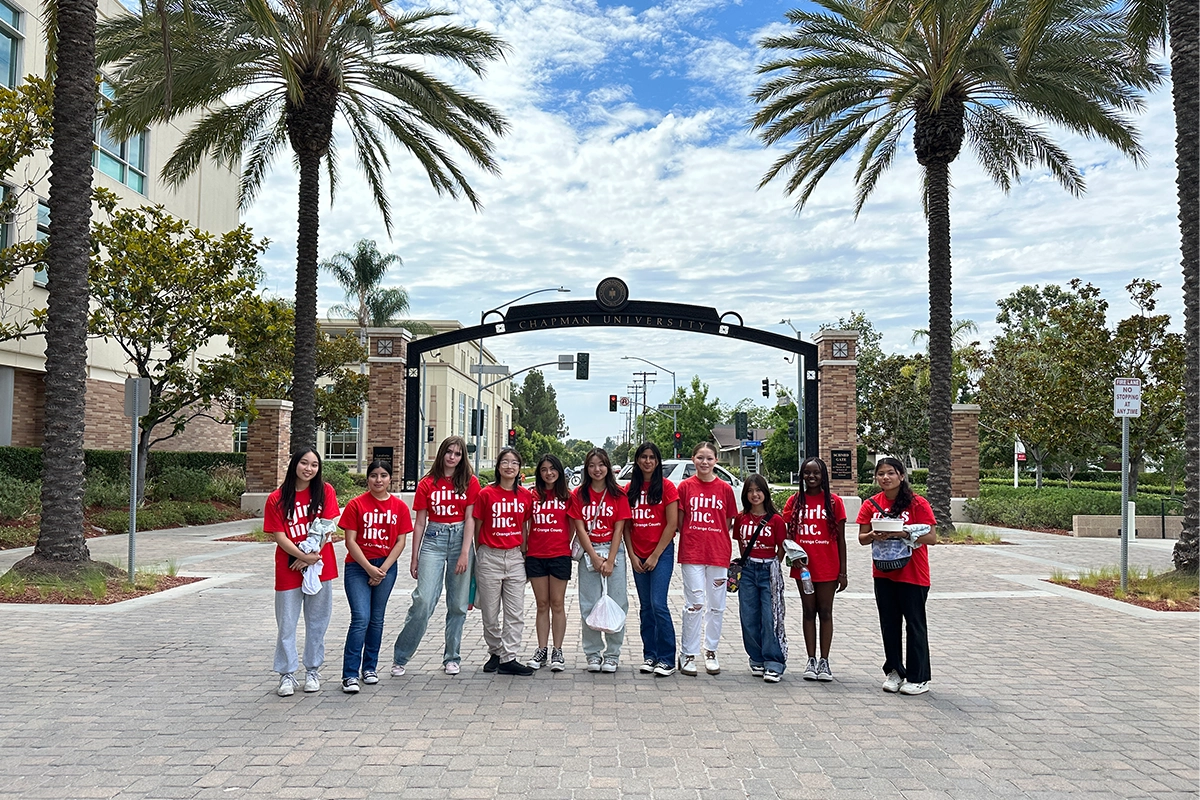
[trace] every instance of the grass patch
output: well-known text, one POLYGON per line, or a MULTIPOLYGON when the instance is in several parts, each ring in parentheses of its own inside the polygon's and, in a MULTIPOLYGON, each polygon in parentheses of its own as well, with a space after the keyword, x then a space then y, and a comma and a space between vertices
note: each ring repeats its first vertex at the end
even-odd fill
POLYGON ((1077 578, 1072 578, 1057 569, 1052 572, 1050 582, 1158 610, 1172 610, 1195 611, 1200 610, 1200 584, 1196 576, 1172 572, 1157 574, 1151 569, 1133 566, 1128 567, 1127 590, 1121 591, 1119 567, 1107 566, 1082 572, 1077 578))
POLYGON ((1000 535, 969 524, 957 524, 953 533, 943 533, 939 532, 938 543, 943 544, 975 545, 997 545, 1003 543, 1000 535))
POLYGON ((202 579, 181 577, 175 574, 176 569, 172 564, 166 574, 153 571, 137 571, 131 584, 127 577, 112 577, 99 570, 88 570, 73 578, 45 575, 32 576, 11 572, 0 577, 0 603, 41 604, 82 604, 87 605, 110 604, 161 591, 202 579))
POLYGON ((0 526, 0 549, 7 549, 33 546, 36 542, 39 531, 38 526, 21 526, 17 527, 7 526, 0 526))

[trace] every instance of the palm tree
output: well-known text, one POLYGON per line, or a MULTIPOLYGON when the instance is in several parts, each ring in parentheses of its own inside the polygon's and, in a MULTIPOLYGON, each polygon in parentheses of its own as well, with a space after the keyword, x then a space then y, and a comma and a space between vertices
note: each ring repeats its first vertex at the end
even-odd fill
POLYGON ((331 306, 330 313, 354 318, 361 329, 369 327, 382 327, 392 325, 425 332, 429 326, 413 322, 397 322, 396 318, 409 311, 408 293, 401 287, 385 288, 379 286, 391 265, 402 265, 402 259, 396 254, 381 255, 374 240, 363 239, 356 242, 354 252, 340 252, 320 264, 321 268, 332 274, 346 294, 346 303, 331 306))
POLYGON ((414 65, 425 58, 447 60, 481 77, 488 63, 503 56, 504 42, 486 31, 442 22, 447 13, 429 10, 390 14, 375 0, 189 0, 164 0, 167 12, 117 17, 99 25, 98 60, 110 69, 118 95, 105 120, 118 136, 183 115, 199 115, 163 169, 164 180, 177 185, 193 173, 206 155, 242 167, 241 205, 252 202, 275 158, 286 143, 291 148, 299 173, 298 226, 295 304, 296 316, 291 447, 315 445, 316 301, 321 167, 327 168, 331 197, 339 179, 333 127, 337 117, 348 126, 355 156, 390 233, 392 218, 383 180, 390 163, 386 145, 397 144, 417 159, 437 192, 467 199, 478 209, 480 200, 445 145, 449 143, 485 171, 498 172, 491 139, 504 133, 508 124, 497 110, 414 65), (161 31, 165 24, 172 32, 170 47, 164 49, 161 31), (170 77, 170 106, 164 103, 170 77))
POLYGON ((912 123, 914 153, 923 170, 922 190, 928 230, 929 346, 931 369, 929 498, 941 526, 950 525, 951 369, 951 278, 949 168, 966 140, 993 181, 1006 192, 1024 169, 1042 165, 1073 195, 1084 191, 1084 179, 1067 155, 1033 119, 1042 119, 1075 132, 1104 139, 1137 162, 1144 156, 1127 113, 1142 108, 1142 91, 1162 79, 1159 68, 1127 58, 1120 22, 1102 0, 1065 0, 1052 5, 1046 31, 1024 65, 1017 62, 1028 4, 1026 0, 930 0, 919 7, 895 1, 871 7, 866 0, 815 0, 824 11, 791 11, 786 15, 795 28, 789 35, 764 38, 761 47, 781 54, 758 69, 769 77, 752 95, 760 107, 751 124, 768 146, 795 135, 799 142, 775 161, 760 185, 787 174, 786 192, 798 194, 797 208, 801 210, 821 178, 850 152, 861 147, 856 170, 856 216, 899 150, 902 134, 912 123))

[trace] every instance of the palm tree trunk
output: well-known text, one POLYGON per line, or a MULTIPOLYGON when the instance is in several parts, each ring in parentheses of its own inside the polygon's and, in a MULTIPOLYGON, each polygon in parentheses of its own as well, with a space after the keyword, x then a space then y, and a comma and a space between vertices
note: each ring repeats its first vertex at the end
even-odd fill
POLYGON ((57 72, 55 79, 49 201, 51 220, 47 258, 50 277, 46 337, 45 410, 40 532, 29 567, 39 560, 84 565, 91 557, 84 538, 83 496, 84 484, 84 418, 87 352, 88 273, 90 254, 90 237, 93 130, 96 109, 95 34, 97 11, 96 0, 60 0, 57 12, 58 29, 57 72))
POLYGON ((1197 534, 1200 527, 1200 188, 1200 169, 1198 163, 1200 120, 1200 48, 1195 0, 1167 0, 1172 72, 1173 98, 1176 121, 1177 185, 1181 231, 1185 342, 1185 484, 1183 530, 1174 551, 1174 562, 1177 570, 1195 573, 1200 565, 1197 534))
POLYGON ((290 446, 293 454, 304 448, 315 448, 317 443, 315 413, 317 280, 318 260, 320 155, 309 148, 298 149, 299 171, 298 231, 295 301, 295 328, 292 397, 293 407, 290 446))
POLYGON ((950 484, 952 429, 951 398, 952 356, 952 333, 951 250, 949 204, 949 164, 935 159, 926 165, 929 283, 930 310, 929 325, 930 389, 929 406, 929 449, 928 498, 935 514, 939 527, 951 527, 950 484))

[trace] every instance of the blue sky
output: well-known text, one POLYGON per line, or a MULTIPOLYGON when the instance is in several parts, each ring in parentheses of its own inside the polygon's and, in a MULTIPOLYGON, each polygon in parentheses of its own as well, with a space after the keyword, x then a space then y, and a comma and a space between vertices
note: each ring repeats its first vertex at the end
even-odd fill
MULTIPOLYGON (((715 0, 615 3, 586 0, 457 0, 442 4, 463 22, 494 30, 512 46, 508 56, 482 79, 430 66, 504 111, 513 129, 498 145, 502 176, 472 174, 484 210, 437 196, 410 158, 396 152, 388 184, 397 223, 390 241, 347 152, 338 196, 322 209, 321 256, 327 257, 366 236, 405 260, 386 282, 409 289, 414 318, 453 318, 474 325, 480 312, 537 288, 565 285, 576 299, 591 297, 600 278, 614 274, 627 282, 635 299, 681 301, 740 312, 747 324, 790 335, 787 318, 806 335, 858 309, 884 333, 884 350, 910 353, 912 330, 927 327, 925 236, 919 196, 920 171, 907 145, 856 221, 850 164, 832 170, 799 216, 779 185, 755 188, 775 156, 747 132, 759 38, 782 29, 788 3, 715 0)), ((1149 159, 1140 170, 1102 144, 1054 131, 1088 179, 1088 193, 1074 199, 1045 174, 1032 172, 1006 196, 987 179, 966 149, 953 166, 952 221, 955 317, 975 320, 985 341, 995 333, 995 302, 1025 284, 1065 283, 1076 276, 1101 287, 1115 317, 1133 313, 1122 287, 1137 276, 1163 282, 1160 308, 1179 321, 1181 303, 1170 100, 1167 88, 1154 95, 1139 122, 1149 159)), ((617 414, 607 412, 607 395, 624 392, 635 366, 621 355, 640 355, 675 371, 681 384, 698 374, 729 405, 748 396, 762 403, 758 382, 765 376, 794 385, 795 371, 777 351, 700 336, 583 331, 495 337, 488 346, 515 370, 578 350, 591 352, 591 380, 583 384, 549 372, 572 435, 599 441, 621 429, 617 414)), ((274 242, 264 259, 269 290, 290 297, 294 283, 296 179, 288 157, 280 160, 245 221, 274 242)), ((335 284, 324 279, 318 299, 322 309, 344 300, 335 284)), ((661 373, 649 401, 667 402, 671 376, 661 373)))

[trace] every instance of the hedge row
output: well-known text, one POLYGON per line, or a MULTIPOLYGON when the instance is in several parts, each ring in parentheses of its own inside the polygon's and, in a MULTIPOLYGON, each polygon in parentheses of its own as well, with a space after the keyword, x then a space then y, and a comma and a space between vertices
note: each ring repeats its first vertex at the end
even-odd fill
MULTIPOLYGON (((1121 485, 1119 478, 1115 481, 1095 481, 1073 480, 1070 488, 1121 492, 1121 485)), ((1149 484, 1142 481, 1140 476, 1137 490, 1139 495, 1143 494, 1168 497, 1173 495, 1170 485, 1160 484, 1149 484)), ((981 484, 985 486, 1005 486, 1012 488, 1011 475, 1007 478, 981 478, 981 484)), ((1054 479, 1043 479, 1043 488, 1068 488, 1066 480, 1054 479)), ((1031 476, 1022 476, 1022 485, 1033 486, 1035 479, 1031 476)), ((1183 487, 1177 483, 1175 496, 1183 487)))
MULTIPOLYGON (((967 501, 964 512, 970 522, 1018 528, 1052 528, 1068 530, 1072 528, 1074 515, 1119 515, 1121 505, 1119 493, 1086 489, 1070 489, 1051 487, 1040 489, 985 486, 981 490, 981 496, 967 501)), ((1158 497, 1139 497, 1136 502, 1138 514, 1156 515, 1161 512, 1158 497)))
MULTIPOLYGON (((245 453, 221 452, 185 452, 151 451, 148 463, 148 477, 153 477, 170 468, 192 469, 208 471, 223 463, 244 468, 246 461, 245 453)), ((6 475, 27 482, 40 481, 42 470, 42 456, 40 448, 0 447, 0 475, 6 475)), ((101 471, 113 480, 119 480, 129 475, 129 451, 84 450, 85 472, 95 470, 101 471)))

